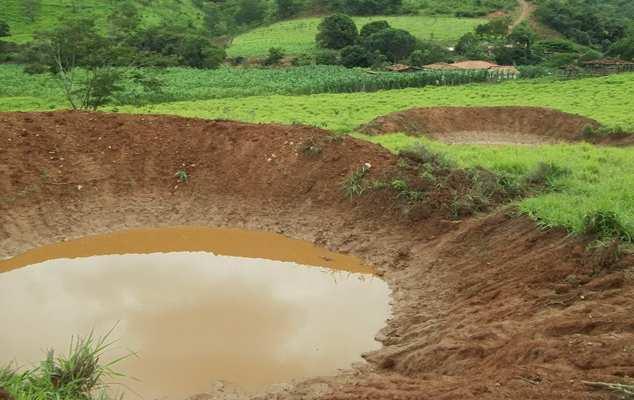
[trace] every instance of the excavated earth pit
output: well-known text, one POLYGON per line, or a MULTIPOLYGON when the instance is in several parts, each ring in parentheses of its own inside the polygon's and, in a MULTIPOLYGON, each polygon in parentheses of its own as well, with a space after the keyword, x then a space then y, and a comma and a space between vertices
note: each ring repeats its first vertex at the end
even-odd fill
POLYGON ((117 341, 106 355, 112 360, 128 355, 127 348, 135 355, 117 364, 117 371, 132 379, 120 379, 128 397, 185 399, 188 395, 208 391, 214 381, 244 392, 263 390, 269 385, 315 376, 332 374, 361 360, 360 353, 380 348, 374 337, 389 315, 389 291, 386 284, 355 258, 325 251, 305 242, 289 239, 277 234, 225 229, 191 228, 135 230, 85 238, 40 248, 0 263, 0 271, 10 271, 0 275, 0 302, 3 306, 2 322, 12 328, 0 330, 0 364, 5 365, 15 360, 35 365, 43 358, 42 346, 65 349, 71 336, 79 332, 112 332, 110 339, 117 341), (33 320, 46 327, 46 335, 33 327, 33 320), (294 262, 328 267, 301 267, 294 262))
MULTIPOLYGON (((57 112, 0 114, 0 258, 10 258, 35 248, 94 235, 134 229, 170 227, 204 227, 242 229, 276 233, 309 242, 337 253, 358 257, 364 265, 372 265, 391 290, 392 314, 375 336, 383 346, 362 355, 366 362, 336 374, 328 373, 261 393, 260 398, 283 399, 611 399, 613 394, 587 385, 583 381, 623 382, 634 375, 634 258, 629 254, 615 260, 609 252, 588 251, 587 243, 558 230, 543 231, 509 207, 455 219, 443 205, 450 195, 463 191, 462 174, 452 174, 442 187, 428 187, 426 212, 412 219, 392 197, 376 191, 349 199, 342 193, 343 184, 350 175, 366 164, 368 181, 399 167, 398 158, 378 146, 351 138, 335 139, 326 131, 302 126, 260 125, 166 117, 57 112)), ((222 386, 199 395, 196 399, 215 399, 229 396, 222 386)), ((368 303, 366 307, 383 316, 385 309, 368 303)), ((34 320, 32 330, 46 331, 34 320)), ((41 349, 50 343, 37 342, 41 349)))
POLYGON ((508 144, 535 145, 586 140, 602 144, 626 145, 634 143, 632 135, 589 136, 587 131, 597 131, 602 125, 592 119, 551 109, 532 107, 430 107, 428 108, 415 108, 382 116, 358 128, 359 132, 375 135, 379 134, 400 132, 415 135, 420 135, 451 144, 472 144, 503 145, 508 144))

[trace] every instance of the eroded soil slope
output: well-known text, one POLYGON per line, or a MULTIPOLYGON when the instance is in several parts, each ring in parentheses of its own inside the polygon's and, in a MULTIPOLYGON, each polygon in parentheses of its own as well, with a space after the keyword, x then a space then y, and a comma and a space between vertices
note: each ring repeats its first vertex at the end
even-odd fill
MULTIPOLYGON (((369 363, 335 377, 314 378, 262 396, 270 398, 388 399, 609 399, 612 394, 583 385, 582 380, 619 382, 634 374, 634 259, 627 255, 617 261, 610 252, 589 253, 583 244, 559 231, 542 232, 531 221, 508 210, 452 221, 440 204, 446 191, 461 191, 461 180, 448 180, 448 187, 431 190, 428 195, 438 200, 423 218, 411 219, 392 198, 373 191, 351 200, 343 196, 342 182, 362 165, 369 162, 371 179, 399 167, 396 157, 374 145, 348 138, 335 141, 327 132, 309 127, 245 124, 154 116, 63 113, 0 114, 0 256, 7 257, 37 245, 81 236, 135 227, 186 225, 228 226, 277 232, 360 257, 376 266, 393 290, 394 316, 377 336, 385 347, 365 356, 369 363), (188 182, 182 182, 174 174, 185 170, 188 182)), ((219 398, 222 392, 197 398, 219 398)))
POLYGON ((396 132, 419 134, 450 143, 468 143, 499 144, 508 143, 529 144, 552 143, 563 141, 572 141, 584 139, 584 129, 590 128, 595 130, 601 126, 597 121, 584 117, 544 108, 528 107, 433 107, 429 108, 416 108, 389 114, 378 118, 365 125, 359 127, 359 131, 370 134, 378 134, 396 132))

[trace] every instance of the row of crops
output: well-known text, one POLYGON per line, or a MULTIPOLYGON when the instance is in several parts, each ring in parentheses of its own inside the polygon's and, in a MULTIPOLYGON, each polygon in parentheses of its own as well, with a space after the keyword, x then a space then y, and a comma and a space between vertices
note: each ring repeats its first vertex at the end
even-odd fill
MULTIPOLYGON (((451 86, 479 82, 489 82, 512 79, 514 75, 498 74, 487 71, 424 71, 405 73, 368 71, 360 69, 349 69, 338 66, 305 66, 285 69, 246 69, 224 68, 216 70, 201 70, 182 68, 156 69, 124 69, 126 78, 122 91, 117 94, 115 100, 116 104, 153 104, 174 101, 231 98, 274 94, 289 95, 302 95, 324 93, 347 93, 423 87, 428 86, 451 86), (159 83, 159 90, 147 90, 143 83, 149 80, 159 83)), ((21 66, 3 65, 0 69, 0 97, 32 97, 64 100, 60 86, 51 75, 29 75, 23 72, 21 66)))

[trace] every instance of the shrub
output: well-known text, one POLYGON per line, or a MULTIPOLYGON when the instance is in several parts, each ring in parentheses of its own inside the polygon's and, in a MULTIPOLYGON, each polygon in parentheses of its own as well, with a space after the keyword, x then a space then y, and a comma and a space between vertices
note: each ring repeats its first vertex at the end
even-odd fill
POLYGON ((341 49, 347 46, 353 45, 356 41, 358 37, 358 33, 357 28, 354 22, 349 16, 342 14, 336 14, 324 18, 318 26, 318 32, 316 36, 316 41, 319 47, 330 49, 341 49))
POLYGON ((0 20, 0 37, 10 36, 10 28, 7 22, 2 20, 0 20))
POLYGON ((405 30, 389 28, 371 35, 364 40, 364 46, 369 50, 373 51, 377 50, 382 54, 386 56, 389 61, 394 62, 398 62, 405 59, 412 53, 415 48, 417 43, 415 37, 405 30))
POLYGON ((475 29, 476 33, 481 36, 487 36, 502 37, 507 35, 509 27, 510 20, 507 16, 502 18, 497 18, 485 24, 478 25, 475 29))
POLYGON ((374 21, 366 24, 361 28, 360 35, 362 38, 367 37, 373 34, 389 28, 391 27, 388 22, 384 20, 380 20, 378 21, 374 21))
POLYGON ((264 64, 268 66, 277 64, 284 58, 285 54, 282 48, 278 48, 274 47, 269 49, 269 53, 266 59, 264 60, 264 64))
POLYGON ((608 54, 611 56, 616 57, 627 60, 634 61, 634 33, 631 33, 630 35, 618 41, 609 47, 608 54))
POLYGON ((276 16, 280 19, 288 19, 293 17, 297 15, 302 9, 302 5, 300 1, 296 0, 275 0, 276 12, 276 16))
POLYGON ((408 63, 411 65, 420 66, 448 60, 451 58, 448 50, 442 46, 430 41, 422 41, 417 44, 417 49, 413 51, 409 58, 408 63))
POLYGON ((351 46, 347 46, 341 50, 341 64, 348 68, 357 67, 369 67, 373 64, 374 58, 372 53, 362 46, 358 45, 351 46))
POLYGON ((235 15, 235 20, 237 24, 244 25, 250 25, 260 23, 263 21, 266 15, 267 7, 264 1, 256 0, 240 0, 237 4, 237 11, 235 15))
POLYGON ((337 65, 340 63, 339 58, 339 52, 334 50, 330 50, 326 49, 327 50, 318 51, 315 55, 315 63, 319 65, 337 65))

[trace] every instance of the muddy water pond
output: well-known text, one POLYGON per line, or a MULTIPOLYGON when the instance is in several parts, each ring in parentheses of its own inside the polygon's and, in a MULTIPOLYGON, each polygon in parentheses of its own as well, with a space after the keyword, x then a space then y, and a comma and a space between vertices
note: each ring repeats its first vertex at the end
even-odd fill
POLYGON ((0 331, 0 365, 12 362, 25 366, 43 359, 49 347, 66 352, 72 335, 106 332, 116 325, 112 337, 119 340, 106 353, 111 358, 134 352, 116 368, 127 376, 119 390, 126 393, 126 398, 162 399, 183 399, 192 394, 209 391, 220 383, 248 391, 260 390, 272 384, 319 375, 330 375, 361 360, 360 354, 380 347, 373 338, 389 315, 389 291, 386 284, 355 258, 326 251, 307 243, 268 233, 224 229, 190 228, 167 228, 138 230, 85 238, 39 248, 0 263, 0 305, 3 327, 0 331))

